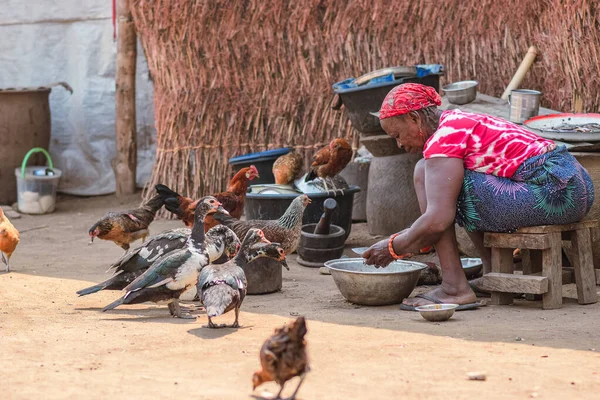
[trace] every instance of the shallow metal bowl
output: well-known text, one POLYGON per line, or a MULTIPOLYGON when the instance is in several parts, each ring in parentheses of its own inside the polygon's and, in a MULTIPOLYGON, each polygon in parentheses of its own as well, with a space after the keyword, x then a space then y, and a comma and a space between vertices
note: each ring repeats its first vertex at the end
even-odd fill
POLYGON ((421 316, 426 320, 434 322, 445 321, 451 318, 455 311, 455 309, 460 305, 456 304, 430 304, 428 305, 416 307, 416 310, 420 312, 421 316))
POLYGON ((475 100, 477 93, 478 81, 460 81, 458 82, 452 83, 443 87, 442 88, 446 95, 450 103, 455 104, 461 105, 469 103, 475 100))
POLYGON ((383 268, 379 268, 365 263, 363 258, 345 258, 327 261, 323 264, 328 267, 335 282, 342 295, 350 302, 362 305, 387 305, 401 303, 403 299, 409 296, 417 284, 421 271, 428 267, 424 264, 412 261, 398 260, 383 268))
POLYGON ((481 271, 483 267, 483 264, 481 258, 461 258, 461 263, 467 279, 471 279, 476 277, 481 271))
POLYGON ((291 194, 296 195, 302 193, 295 189, 292 185, 270 184, 260 184, 256 185, 250 185, 250 193, 263 194, 291 194))

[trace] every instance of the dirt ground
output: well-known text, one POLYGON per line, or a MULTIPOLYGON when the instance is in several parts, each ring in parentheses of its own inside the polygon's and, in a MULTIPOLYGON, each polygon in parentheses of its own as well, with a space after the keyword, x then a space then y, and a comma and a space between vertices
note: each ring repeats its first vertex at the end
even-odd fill
MULTIPOLYGON (((284 271, 283 291, 274 294, 247 297, 242 308, 240 329, 209 330, 201 326, 208 321, 202 312, 196 321, 171 319, 165 306, 149 304, 126 306, 104 314, 98 310, 120 295, 110 291, 79 298, 74 291, 106 278, 105 270, 123 251, 112 243, 99 241, 88 247, 87 228, 108 210, 123 209, 138 203, 139 195, 121 202, 112 196, 89 198, 60 197, 57 212, 46 216, 25 216, 13 222, 22 232, 19 246, 12 259, 13 272, 0 275, 0 367, 4 399, 112 398, 119 399, 192 397, 198 399, 247 399, 252 392, 251 375, 259 367, 258 350, 273 329, 301 314, 308 319, 308 339, 312 370, 300 391, 298 399, 528 399, 597 399, 600 388, 600 304, 580 306, 573 299, 573 287, 564 287, 569 298, 561 310, 542 311, 540 303, 520 301, 512 306, 489 306, 473 311, 456 313, 449 322, 428 323, 416 313, 400 311, 397 306, 359 307, 346 302, 338 291, 331 277, 298 265, 293 254, 289 259, 291 271, 284 271), (468 381, 468 372, 485 372, 487 381, 468 381)), ((355 225, 346 252, 351 255, 350 247, 374 243, 363 225, 355 225)), ((150 227, 154 233, 180 225, 177 221, 158 220, 150 227)), ((277 390, 275 384, 267 384, 254 393, 277 390)), ((228 314, 217 322, 230 322, 234 316, 228 314)))

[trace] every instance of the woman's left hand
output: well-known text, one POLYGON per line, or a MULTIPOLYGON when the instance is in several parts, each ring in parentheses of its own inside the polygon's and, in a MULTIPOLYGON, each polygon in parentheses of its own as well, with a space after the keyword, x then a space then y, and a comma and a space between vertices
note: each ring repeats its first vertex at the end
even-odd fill
POLYGON ((367 264, 372 265, 376 267, 385 267, 391 263, 394 259, 389 252, 388 248, 389 238, 387 238, 378 242, 373 245, 362 254, 362 256, 367 264))

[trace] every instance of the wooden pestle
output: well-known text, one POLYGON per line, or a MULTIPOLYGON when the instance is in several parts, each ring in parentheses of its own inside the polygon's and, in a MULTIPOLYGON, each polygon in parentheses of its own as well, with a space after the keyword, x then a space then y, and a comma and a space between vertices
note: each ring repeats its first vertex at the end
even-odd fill
POLYGON ((324 212, 321 217, 314 231, 314 234, 319 234, 326 235, 330 233, 331 218, 334 210, 337 206, 337 202, 332 198, 327 198, 324 203, 324 212))

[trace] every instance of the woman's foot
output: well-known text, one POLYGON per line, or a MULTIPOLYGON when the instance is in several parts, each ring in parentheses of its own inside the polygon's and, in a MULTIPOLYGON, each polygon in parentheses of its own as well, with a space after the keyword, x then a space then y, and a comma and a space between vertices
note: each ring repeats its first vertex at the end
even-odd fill
MULTIPOLYGON (((477 298, 475 294, 469 286, 460 290, 454 290, 452 295, 445 291, 443 286, 442 286, 426 293, 427 297, 437 300, 440 303, 446 303, 463 305, 477 302, 477 298)), ((431 301, 423 298, 415 297, 411 298, 407 298, 402 303, 409 306, 419 306, 431 304, 435 304, 431 301)))

